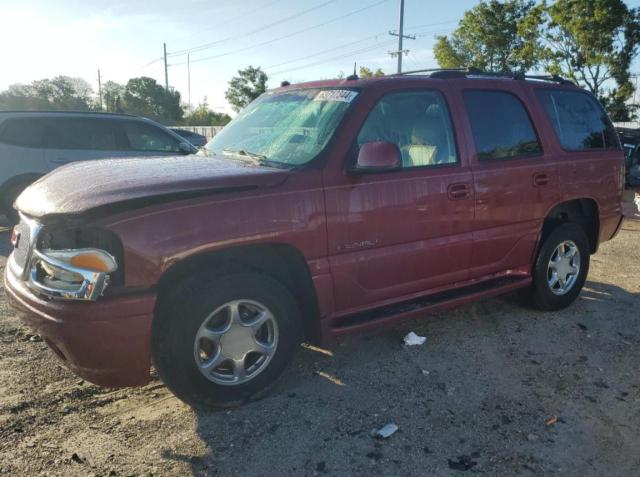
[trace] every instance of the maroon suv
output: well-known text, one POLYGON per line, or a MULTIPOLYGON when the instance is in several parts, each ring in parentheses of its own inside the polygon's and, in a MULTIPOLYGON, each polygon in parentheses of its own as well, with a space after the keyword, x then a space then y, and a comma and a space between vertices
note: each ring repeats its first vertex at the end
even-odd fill
POLYGON ((539 309, 554 310, 568 306, 578 296, 587 276, 590 255, 615 235, 622 221, 623 153, 612 125, 594 97, 561 78, 528 79, 438 70, 430 74, 327 81, 285 86, 265 94, 249 106, 198 154, 188 157, 114 160, 71 164, 59 169, 28 188, 15 203, 22 219, 12 235, 14 249, 5 272, 5 285, 12 302, 67 366, 89 381, 106 386, 136 386, 148 382, 152 362, 169 388, 180 398, 195 405, 229 406, 263 393, 283 370, 301 341, 315 342, 522 288, 539 309))

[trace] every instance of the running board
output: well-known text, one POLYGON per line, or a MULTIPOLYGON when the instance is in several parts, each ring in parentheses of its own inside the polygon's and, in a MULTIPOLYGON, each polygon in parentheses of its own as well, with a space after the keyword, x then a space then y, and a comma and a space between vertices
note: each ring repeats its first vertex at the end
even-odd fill
POLYGON ((425 312, 433 312, 485 298, 495 296, 529 286, 532 281, 532 277, 512 276, 505 276, 488 280, 463 287, 444 291, 403 302, 336 318, 332 320, 327 331, 333 335, 341 334, 384 323, 413 317, 425 312))

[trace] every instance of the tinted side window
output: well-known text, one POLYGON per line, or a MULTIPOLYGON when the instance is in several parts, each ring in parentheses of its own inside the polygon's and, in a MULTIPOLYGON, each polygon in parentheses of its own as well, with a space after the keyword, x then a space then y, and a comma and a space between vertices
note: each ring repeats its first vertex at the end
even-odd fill
POLYGON ((620 148, 619 141, 614 129, 602 107, 594 98, 584 92, 543 89, 537 89, 536 93, 543 106, 546 113, 554 127, 557 136, 563 148, 569 150, 584 150, 593 149, 620 148))
POLYGON ((124 143, 121 130, 117 122, 105 119, 89 118, 76 117, 78 118, 51 118, 46 120, 48 127, 48 139, 47 143, 48 147, 56 149, 112 150, 117 150, 125 148, 126 144, 124 143))
POLYGON ((0 142, 16 146, 27 147, 42 147, 44 144, 45 129, 42 121, 35 118, 15 118, 5 120, 0 126, 0 142))
POLYGON ((125 132, 132 149, 140 151, 175 152, 180 152, 179 146, 179 142, 174 138, 157 127, 147 124, 135 121, 125 121, 124 126, 125 132))
POLYGON ((402 154, 403 168, 430 166, 458 163, 453 130, 447 106, 441 94, 435 91, 413 91, 388 94, 379 101, 367 118, 357 138, 359 147, 368 142, 382 141, 396 143, 402 154))
POLYGON ((538 140, 530 119, 521 101, 512 94, 501 91, 478 91, 464 91, 464 100, 469 118, 478 158, 483 159, 501 159, 521 156, 542 154, 542 148, 538 140))

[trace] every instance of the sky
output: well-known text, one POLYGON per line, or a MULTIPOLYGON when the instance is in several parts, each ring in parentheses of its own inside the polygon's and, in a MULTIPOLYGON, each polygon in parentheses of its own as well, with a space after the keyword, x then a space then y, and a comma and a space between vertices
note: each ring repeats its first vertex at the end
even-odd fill
MULTIPOLYGON (((98 92, 98 68, 104 84, 108 80, 124 83, 131 77, 151 76, 164 85, 163 43, 167 44, 169 85, 181 92, 185 104, 189 102, 187 57, 186 51, 190 50, 191 104, 195 106, 206 98, 210 108, 222 112, 231 112, 223 95, 231 78, 241 69, 249 65, 262 67, 270 77, 269 86, 274 87, 284 80, 295 82, 334 77, 352 72, 354 63, 389 73, 396 72, 397 61, 387 53, 397 49, 397 38, 389 35, 389 31, 398 30, 399 0, 41 0, 0 0, 0 91, 11 85, 61 75, 83 77, 98 92)), ((410 52, 403 59, 403 68, 407 70, 437 67, 432 51, 436 35, 450 34, 465 11, 477 4, 479 0, 405 0, 405 34, 417 36, 415 40, 407 39, 404 46, 410 52)), ((627 4, 633 7, 640 6, 640 0, 628 0, 627 4)))

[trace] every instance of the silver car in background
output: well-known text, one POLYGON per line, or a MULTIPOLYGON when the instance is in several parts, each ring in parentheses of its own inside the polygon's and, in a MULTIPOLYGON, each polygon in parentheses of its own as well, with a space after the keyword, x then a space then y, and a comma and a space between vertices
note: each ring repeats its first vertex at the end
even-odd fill
POLYGON ((30 184, 55 168, 70 162, 99 159, 113 158, 189 154, 196 152, 196 148, 174 132, 156 122, 143 118, 122 114, 86 112, 0 111, 0 214, 5 214, 12 223, 18 219, 12 205, 18 195, 30 184))

